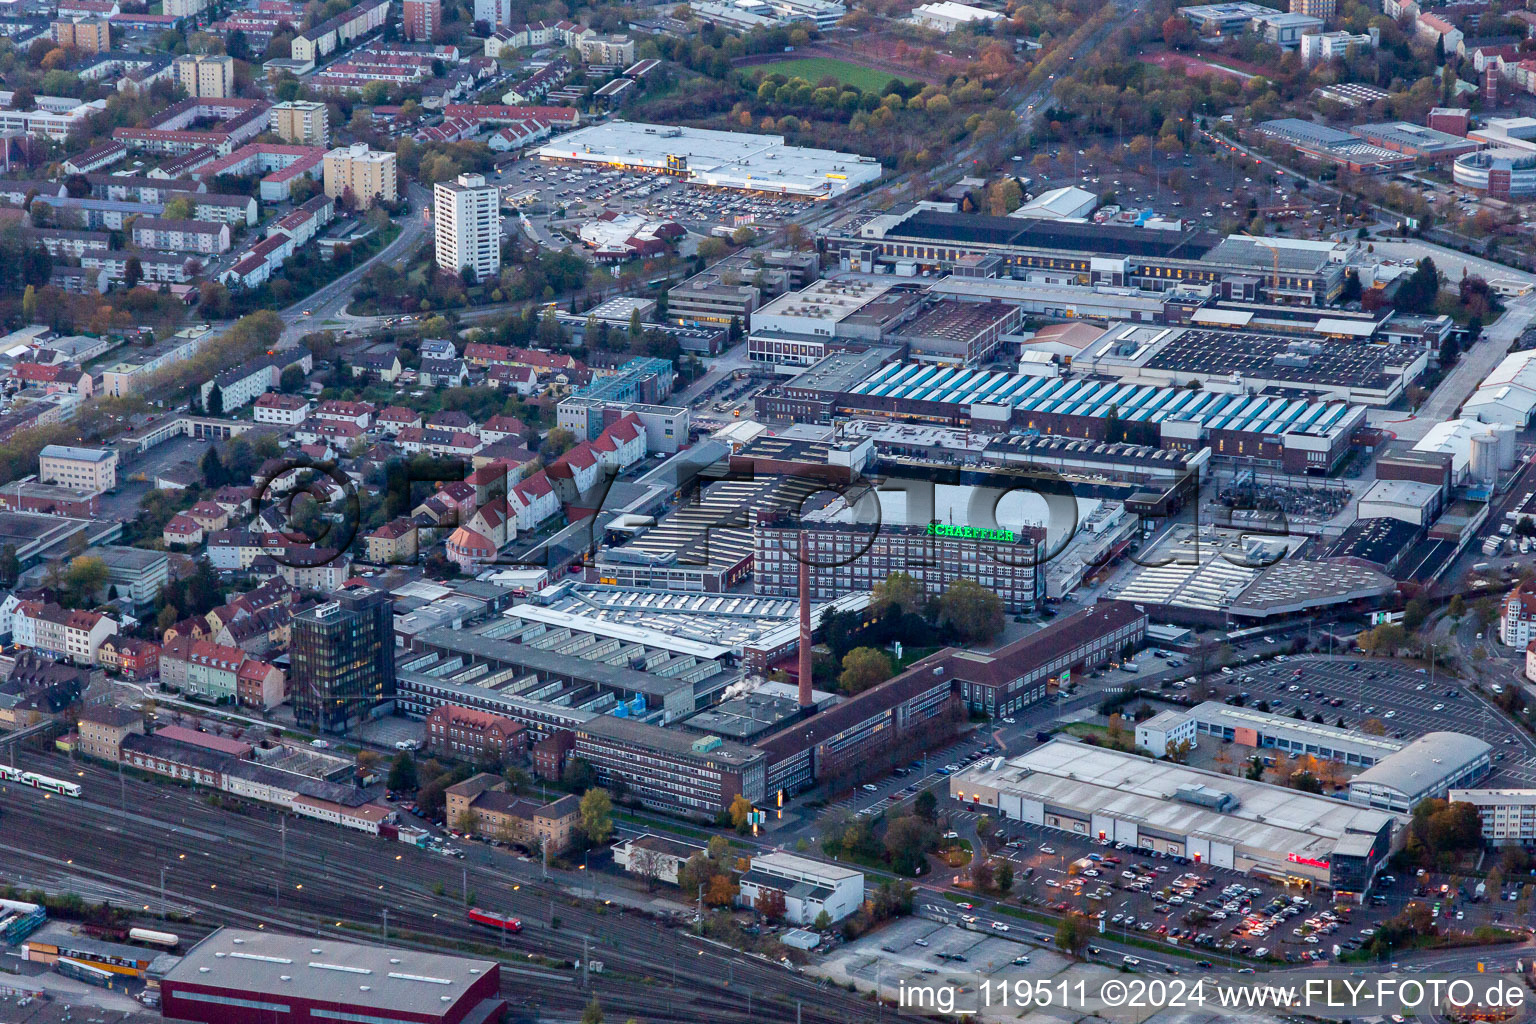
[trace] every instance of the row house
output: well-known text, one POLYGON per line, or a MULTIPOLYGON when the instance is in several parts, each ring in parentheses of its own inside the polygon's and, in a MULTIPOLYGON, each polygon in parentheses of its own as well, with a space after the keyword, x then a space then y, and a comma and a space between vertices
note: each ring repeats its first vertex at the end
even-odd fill
POLYGON ((420 428, 424 425, 421 415, 413 410, 397 406, 389 406, 379 412, 376 422, 377 426, 388 436, 397 436, 401 430, 408 428, 420 428))
POLYGON ((17 362, 12 369, 12 376, 22 383, 23 387, 39 387, 46 393, 61 392, 79 394, 83 397, 90 397, 93 393, 92 378, 77 366, 62 363, 46 365, 30 362, 17 362))
POLYGON ((12 640, 18 645, 49 653, 58 658, 82 665, 96 664, 101 643, 118 632, 118 622, 102 613, 66 609, 52 602, 23 601, 12 615, 12 640))
POLYGON ((320 403, 314 411, 314 417, 321 420, 342 421, 351 423, 363 430, 367 430, 372 424, 376 410, 374 406, 366 402, 346 401, 333 399, 320 403))
POLYGON ((268 709, 282 702, 286 695, 284 674, 275 666, 250 656, 242 649, 206 640, 179 637, 168 642, 160 653, 161 684, 187 694, 204 696, 219 702, 233 702, 242 706, 268 709))
POLYGON ((228 224, 199 220, 180 220, 157 217, 141 217, 133 222, 132 236, 134 244, 143 248, 215 254, 226 252, 231 246, 230 228, 228 224))
POLYGON ((243 256, 236 261, 220 277, 220 281, 228 287, 251 289, 259 287, 271 278, 293 253, 293 239, 284 232, 277 231, 253 243, 243 256))
POLYGON ((243 529, 225 529, 207 536, 207 556, 212 567, 217 570, 249 571, 257 558, 274 550, 281 550, 288 544, 286 537, 280 533, 258 533, 243 529))
POLYGON ((348 451, 354 443, 365 441, 365 429, 345 420, 321 419, 311 416, 294 431, 294 438, 302 444, 327 444, 339 451, 348 451))
POLYGON ((281 231, 289 236, 295 249, 302 247, 317 235, 334 219, 335 201, 332 197, 321 194, 314 197, 279 219, 268 230, 269 234, 281 231))
POLYGON ((481 440, 472 433, 421 427, 406 427, 399 430, 395 436, 396 443, 400 449, 408 454, 426 453, 435 456, 455 456, 468 458, 483 447, 481 440))
POLYGON ((496 366, 532 368, 542 380, 552 379, 561 384, 576 384, 584 382, 589 376, 587 368, 581 361, 565 354, 485 343, 471 343, 466 346, 464 358, 469 365, 486 369, 496 366))
POLYGON ((88 253, 106 253, 111 247, 111 233, 106 231, 93 231, 56 228, 38 228, 22 227, 22 235, 29 245, 42 247, 52 258, 69 257, 79 259, 88 253))
POLYGON ((121 250, 91 251, 80 256, 81 267, 103 271, 110 281, 122 281, 127 279, 129 260, 137 259, 140 267, 141 281, 156 284, 188 284, 203 272, 203 263, 196 257, 182 253, 164 252, 146 249, 134 251, 121 250))
POLYGON ((86 178, 93 198, 119 200, 142 203, 165 204, 174 196, 200 193, 206 190, 206 186, 189 178, 165 178, 131 175, 99 174, 87 174, 86 178))
POLYGON ((155 678, 158 674, 160 647, 153 642, 131 637, 108 636, 100 645, 97 653, 98 663, 109 672, 114 672, 129 680, 145 680, 155 678))
POLYGON ((281 552, 281 560, 266 558, 273 563, 270 567, 264 566, 262 558, 253 563, 253 571, 277 576, 300 590, 327 592, 339 590, 353 574, 351 553, 325 548, 318 548, 306 545, 290 545, 281 552))
POLYGON ((186 199, 193 205, 193 220, 209 222, 224 223, 234 228, 255 226, 258 219, 258 205, 253 197, 248 196, 194 192, 171 193, 171 200, 186 199))

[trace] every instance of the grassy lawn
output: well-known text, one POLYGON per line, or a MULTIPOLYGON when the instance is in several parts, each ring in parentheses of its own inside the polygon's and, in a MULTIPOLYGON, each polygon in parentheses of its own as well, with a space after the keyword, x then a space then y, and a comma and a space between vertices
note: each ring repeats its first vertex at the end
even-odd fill
POLYGON ((1067 726, 1063 731, 1081 738, 1093 736, 1102 747, 1130 752, 1135 752, 1134 729, 1128 724, 1123 730, 1121 739, 1118 744, 1112 740, 1107 727, 1085 723, 1074 723, 1067 726))
POLYGON ((901 78, 891 73, 863 67, 849 62, 832 58, 814 57, 784 61, 760 66, 762 73, 779 73, 791 78, 800 77, 813 84, 828 76, 834 78, 841 84, 850 85, 865 91, 879 91, 894 78, 901 78))

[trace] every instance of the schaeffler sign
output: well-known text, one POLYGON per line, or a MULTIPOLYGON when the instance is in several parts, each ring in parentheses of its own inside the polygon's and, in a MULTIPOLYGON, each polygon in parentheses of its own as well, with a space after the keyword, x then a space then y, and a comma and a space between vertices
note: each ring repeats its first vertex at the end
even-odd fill
POLYGON ((1016 541, 1016 536, 1012 530, 948 525, 935 523, 929 523, 926 530, 927 535, 934 536, 1012 543, 1016 541))

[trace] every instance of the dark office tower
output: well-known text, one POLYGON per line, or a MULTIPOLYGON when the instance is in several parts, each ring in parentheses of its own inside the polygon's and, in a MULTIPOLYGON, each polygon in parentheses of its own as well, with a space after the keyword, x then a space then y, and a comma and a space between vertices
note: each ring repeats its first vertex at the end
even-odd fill
POLYGON ((293 619, 290 646, 292 698, 299 726, 342 733, 388 707, 396 693, 392 602, 386 593, 370 592, 362 594, 339 594, 335 600, 299 614, 293 619))

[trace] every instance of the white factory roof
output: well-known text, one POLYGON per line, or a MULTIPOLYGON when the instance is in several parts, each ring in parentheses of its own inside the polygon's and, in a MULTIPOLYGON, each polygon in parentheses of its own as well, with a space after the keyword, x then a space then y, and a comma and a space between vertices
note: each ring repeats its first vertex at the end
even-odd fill
POLYGON ((1463 406, 1462 415, 1489 423, 1509 423, 1519 426, 1527 425, 1536 409, 1536 349, 1509 354, 1493 369, 1463 406))
POLYGON ((800 291, 786 292, 760 307, 752 314, 753 326, 772 317, 782 316, 836 323, 857 312, 892 289, 892 285, 885 282, 853 278, 845 280, 819 279, 800 291))
POLYGON ((751 857, 751 868, 759 870, 773 869, 778 871, 797 874, 834 884, 840 880, 856 877, 863 878, 863 873, 856 869, 803 857, 780 851, 776 851, 751 857))
POLYGON ((1352 833, 1377 833, 1395 816, 1386 812, 1359 807, 1336 799, 1080 743, 1058 739, 1009 760, 993 771, 991 761, 951 778, 951 793, 969 793, 976 784, 1079 811, 1089 811, 1175 835, 1196 836, 1250 850, 1328 860, 1339 840, 1352 833), (1178 799, 1180 788, 1199 787, 1235 796, 1237 805, 1224 812, 1178 799))
POLYGON ((1386 736, 1381 736, 1258 710, 1254 708, 1228 705, 1220 701, 1204 701, 1185 713, 1197 722, 1234 728, 1251 728, 1262 734, 1326 748, 1336 751, 1344 749, 1367 755, 1374 759, 1382 759, 1404 748, 1405 742, 1386 736))
POLYGON ((1099 199, 1092 193, 1074 186, 1066 186, 1044 192, 1024 204, 1008 215, 1012 217, 1059 220, 1073 220, 1083 218, 1097 207, 1099 199))
POLYGON ((164 981, 200 987, 271 994, 282 993, 300 999, 368 1007, 395 1014, 411 1014, 423 1019, 443 1018, 475 982, 498 967, 495 962, 320 938, 284 935, 275 932, 222 928, 194 946, 166 976, 164 981))
POLYGON ((1461 418, 1441 422, 1433 425, 1420 441, 1414 445, 1413 450, 1423 452, 1440 452, 1453 454, 1453 477, 1458 478, 1465 472, 1470 462, 1472 437, 1488 433, 1487 425, 1472 419, 1461 418))
MULTIPOLYGON (((789 641, 798 631, 798 600, 747 594, 710 594, 649 590, 568 581, 551 586, 539 594, 537 603, 519 603, 506 611, 506 617, 605 637, 711 661, 728 654, 740 656, 746 647, 771 647, 789 641)), ((860 610, 868 605, 868 591, 812 606, 813 622, 819 622, 827 606, 839 611, 860 610)))
POLYGON ((1382 503, 1414 509, 1422 509, 1431 504, 1440 493, 1440 488, 1435 485, 1411 480, 1377 480, 1360 496, 1359 503, 1382 503))
POLYGON ((912 12, 915 18, 933 18, 957 22, 993 20, 1003 17, 1001 13, 947 0, 938 1, 919 6, 912 12))
POLYGON ((1494 805, 1527 806, 1536 805, 1536 789, 1466 788, 1468 789, 1450 789, 1448 795, 1451 802, 1466 802, 1484 806, 1494 805))
POLYGON ((1428 733, 1414 741, 1400 751, 1384 759, 1351 780, 1351 787, 1368 785, 1390 789, 1411 798, 1433 789, 1479 759, 1487 757, 1492 749, 1491 745, 1481 739, 1461 733, 1439 731, 1428 733))
POLYGON ((877 159, 857 154, 787 145, 781 136, 615 121, 576 130, 546 142, 536 153, 545 160, 573 160, 659 172, 678 171, 678 161, 684 162, 688 183, 812 196, 834 195, 878 179, 883 171, 877 159))

